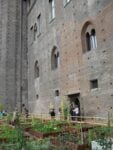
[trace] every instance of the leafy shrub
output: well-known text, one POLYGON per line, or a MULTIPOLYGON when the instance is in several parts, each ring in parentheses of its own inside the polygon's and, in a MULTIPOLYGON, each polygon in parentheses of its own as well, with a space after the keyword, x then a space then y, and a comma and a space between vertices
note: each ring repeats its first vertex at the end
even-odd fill
POLYGON ((2 126, 0 126, 0 139, 7 139, 9 141, 16 141, 17 139, 17 134, 18 134, 17 130, 6 125, 2 126))
POLYGON ((56 122, 52 121, 45 123, 40 122, 36 122, 32 124, 32 128, 37 131, 39 131, 45 133, 54 132, 61 131, 61 128, 57 126, 56 122))
POLYGON ((113 143, 112 137, 113 135, 113 128, 111 127, 99 127, 89 130, 88 136, 89 138, 89 142, 94 141, 96 141, 101 147, 102 145, 103 150, 107 150, 105 149, 111 148, 111 147, 113 143))
POLYGON ((6 118, 8 123, 11 123, 13 115, 12 113, 11 113, 7 115, 6 118))
POLYGON ((58 139, 61 143, 72 142, 76 144, 80 144, 81 142, 81 140, 79 136, 71 133, 62 133, 64 134, 60 134, 58 137, 58 139))
POLYGON ((20 143, 18 142, 14 144, 3 144, 2 147, 3 150, 52 150, 51 147, 50 140, 48 139, 44 139, 37 141, 29 140, 31 141, 26 141, 26 143, 21 147, 20 148, 20 143))
POLYGON ((51 150, 51 144, 49 139, 42 139, 38 141, 35 141, 27 142, 26 147, 27 150, 51 150))

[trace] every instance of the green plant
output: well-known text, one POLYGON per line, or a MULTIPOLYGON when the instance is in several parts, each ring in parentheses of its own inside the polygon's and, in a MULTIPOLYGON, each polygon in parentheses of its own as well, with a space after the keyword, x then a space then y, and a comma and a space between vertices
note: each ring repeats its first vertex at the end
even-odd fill
POLYGON ((113 143, 112 138, 113 132, 113 128, 111 127, 99 127, 89 130, 88 136, 89 138, 89 142, 94 141, 95 141, 101 146, 103 150, 110 149, 111 149, 111 147, 113 143))
POLYGON ((0 126, 0 139, 5 139, 9 141, 7 142, 16 142, 17 140, 17 130, 6 125, 2 125, 4 126, 0 126))
POLYGON ((40 120, 33 119, 31 123, 31 126, 36 126, 37 124, 41 124, 43 122, 40 120))
POLYGON ((57 123, 53 121, 49 121, 51 122, 44 123, 40 122, 36 122, 32 124, 32 128, 37 131, 39 131, 45 133, 54 132, 61 131, 61 128, 57 126, 57 123))
POLYGON ((18 127, 17 126, 18 137, 18 141, 17 141, 19 145, 19 150, 22 150, 22 147, 23 149, 26 145, 26 141, 24 136, 24 132, 22 128, 18 127))
POLYGON ((81 129, 81 128, 80 124, 76 124, 75 126, 72 126, 77 129, 81 129))
POLYGON ((36 141, 35 141, 31 139, 31 140, 26 141, 26 144, 21 147, 20 148, 20 143, 19 142, 12 144, 13 143, 8 144, 10 143, 6 144, 7 143, 3 144, 2 145, 2 149, 5 150, 52 150, 51 147, 50 139, 44 139, 36 141))
POLYGON ((26 142, 25 150, 51 150, 51 146, 50 139, 48 138, 44 138, 46 139, 41 139, 37 141, 35 141, 31 140, 26 142))
POLYGON ((12 113, 11 113, 7 115, 6 118, 7 122, 10 123, 11 123, 13 115, 12 113))
POLYGON ((9 144, 2 144, 1 148, 2 146, 2 150, 19 150, 19 144, 18 143, 14 144, 10 143, 12 144, 7 143, 9 144))
POLYGON ((80 136, 76 135, 78 134, 68 133, 64 133, 60 135, 59 134, 58 139, 60 142, 65 144, 67 142, 72 142, 76 144, 81 144, 81 141, 80 136))
POLYGON ((62 97, 61 104, 61 115, 62 115, 64 120, 67 120, 69 115, 69 108, 70 110, 69 105, 69 101, 65 98, 67 97, 62 97))
MULTIPOLYGON (((19 116, 18 119, 15 125, 15 128, 12 128, 7 125, 7 124, 3 126, 0 126, 0 139, 6 139, 8 143, 9 145, 10 143, 10 147, 13 147, 14 145, 14 148, 10 148, 11 150, 15 149, 13 150, 21 150, 25 147, 26 143, 25 137, 24 136, 24 132, 20 125, 19 116)), ((8 148, 8 146, 2 145, 4 148, 2 148, 7 150, 8 148)), ((9 117, 10 119, 10 116, 9 117)))

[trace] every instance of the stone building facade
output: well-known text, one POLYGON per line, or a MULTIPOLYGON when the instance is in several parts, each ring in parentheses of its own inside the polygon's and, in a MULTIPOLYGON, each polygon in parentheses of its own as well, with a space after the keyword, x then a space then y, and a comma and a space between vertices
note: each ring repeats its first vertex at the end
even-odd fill
POLYGON ((0 62, 0 103, 4 103, 7 109, 11 110, 17 105, 21 111, 23 102, 28 107, 30 112, 35 113, 48 113, 50 107, 55 107, 56 113, 61 106, 62 102, 79 106, 81 115, 92 116, 107 116, 108 111, 113 112, 113 38, 113 0, 37 0, 0 0, 0 62))
POLYGON ((16 0, 0 0, 0 103, 4 104, 6 110, 11 111, 16 107, 22 108, 21 107, 21 105, 22 101, 27 103, 27 53, 27 26, 26 22, 27 20, 26 14, 27 10, 26 1, 16 0))
POLYGON ((49 107, 53 105, 57 111, 61 104, 61 101, 67 101, 71 103, 76 104, 79 106, 81 114, 88 116, 106 116, 109 111, 113 111, 113 23, 112 19, 113 15, 113 0, 101 0, 103 1, 95 0, 37 0, 27 1, 28 6, 27 10, 28 18, 28 98, 29 108, 31 112, 40 113, 48 113, 49 107))

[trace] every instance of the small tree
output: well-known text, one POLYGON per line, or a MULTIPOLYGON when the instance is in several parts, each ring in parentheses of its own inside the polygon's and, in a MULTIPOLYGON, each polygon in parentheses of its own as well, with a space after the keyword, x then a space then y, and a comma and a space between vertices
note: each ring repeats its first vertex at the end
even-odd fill
POLYGON ((64 120, 67 120, 69 115, 69 103, 65 97, 63 97, 61 103, 61 112, 64 120))

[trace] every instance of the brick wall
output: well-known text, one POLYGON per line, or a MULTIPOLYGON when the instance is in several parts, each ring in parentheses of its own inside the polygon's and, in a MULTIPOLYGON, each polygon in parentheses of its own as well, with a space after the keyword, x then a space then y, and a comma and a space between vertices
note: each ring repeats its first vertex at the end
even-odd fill
POLYGON ((63 1, 59 0, 56 1, 56 17, 54 21, 49 22, 49 4, 43 0, 38 0, 33 2, 35 3, 31 6, 30 12, 28 9, 28 67, 28 93, 29 107, 31 112, 39 113, 44 112, 48 112, 49 106, 51 104, 53 104, 57 110, 60 105, 60 101, 66 96, 68 101, 69 99, 68 95, 73 94, 80 94, 80 107, 82 115, 106 116, 108 111, 112 111, 112 99, 113 77, 112 79, 113 69, 112 65, 113 57, 113 50, 112 52, 113 44, 113 23, 112 19, 113 13, 113 5, 112 0, 94 1, 89 0, 87 1, 82 0, 80 1, 76 0, 72 0, 67 6, 63 7, 63 1), (94 50, 84 53, 83 52, 81 37, 82 30, 84 25, 87 21, 91 22, 96 30, 98 47, 94 50), (41 35, 31 44, 30 37, 30 29, 37 21, 37 17, 41 12, 42 20, 41 27, 42 31, 41 35), (60 66, 57 70, 53 71, 51 69, 51 52, 54 45, 59 49, 60 55, 60 66), (36 60, 40 61, 39 62, 40 70, 40 76, 38 79, 34 79, 34 65, 36 60), (89 81, 97 77, 99 86, 97 89, 91 90, 89 81), (56 100, 55 97, 55 89, 60 89, 60 98, 56 100), (36 94, 40 95, 39 96, 39 100, 36 99, 36 94))

